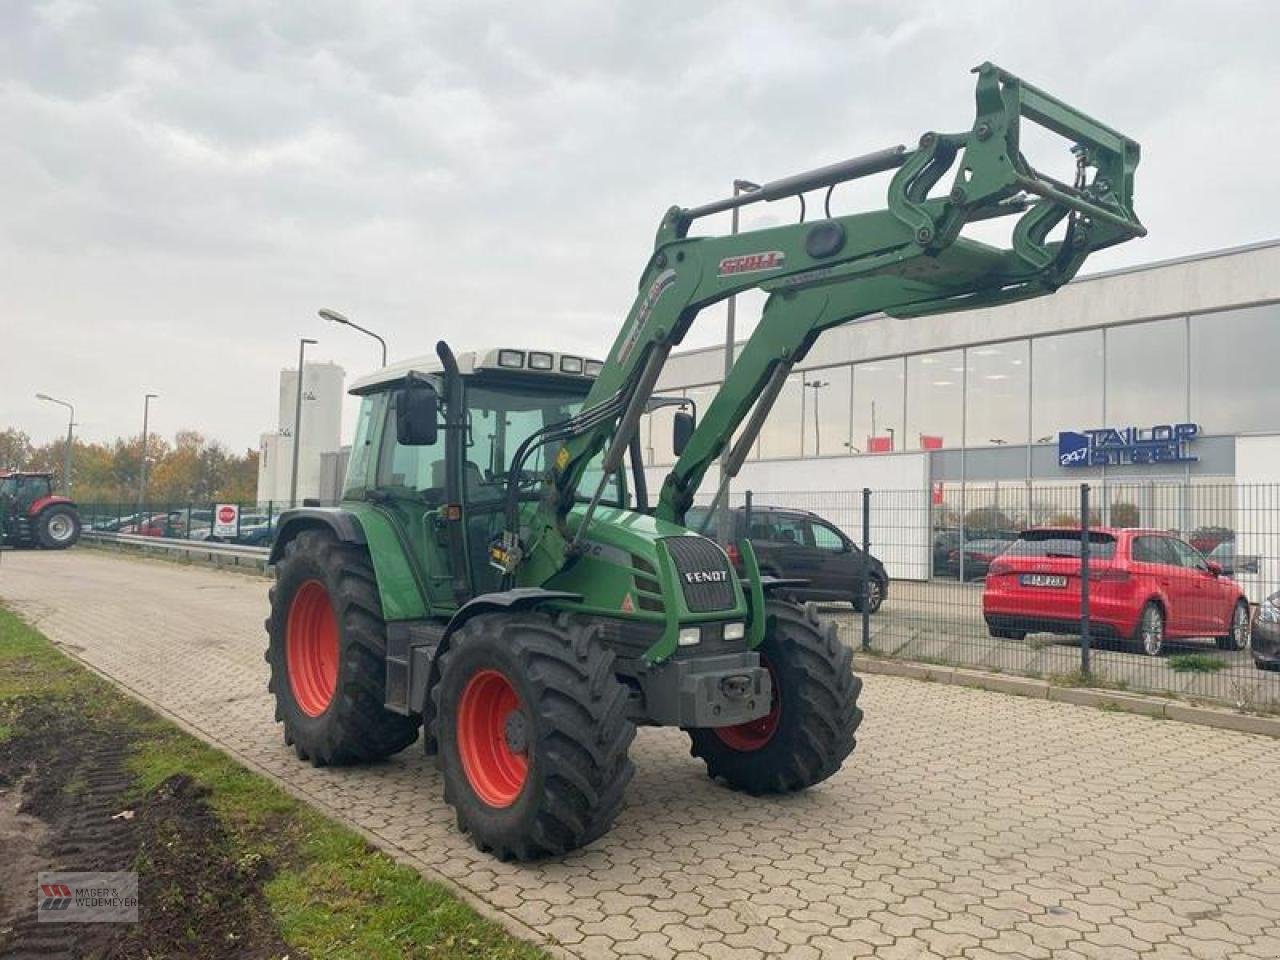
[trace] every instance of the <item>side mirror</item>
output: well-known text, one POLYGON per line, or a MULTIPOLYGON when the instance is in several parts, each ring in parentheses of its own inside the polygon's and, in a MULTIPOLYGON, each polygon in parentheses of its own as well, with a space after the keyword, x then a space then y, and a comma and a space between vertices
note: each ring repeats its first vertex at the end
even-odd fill
POLYGON ((411 380, 395 394, 396 432, 397 442, 404 446, 431 446, 437 442, 437 422, 439 414, 439 402, 435 389, 429 383, 411 380))
POLYGON ((1205 562, 1209 573, 1215 577, 1221 577, 1224 573, 1224 569, 1220 563, 1210 560, 1205 562))
POLYGON ((672 445, 675 456, 680 456, 686 448, 695 428, 695 417, 690 413, 683 411, 677 411, 673 417, 673 434, 672 445))

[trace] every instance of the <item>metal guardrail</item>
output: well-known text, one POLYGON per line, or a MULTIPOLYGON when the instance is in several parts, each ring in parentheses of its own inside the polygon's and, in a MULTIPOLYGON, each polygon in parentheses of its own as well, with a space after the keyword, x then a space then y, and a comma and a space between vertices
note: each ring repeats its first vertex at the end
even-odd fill
POLYGON ((154 537, 100 531, 84 530, 81 538, 86 541, 95 542, 122 550, 130 550, 146 554, 166 554, 192 561, 206 562, 218 566, 249 567, 265 573, 269 554, 269 548, 204 541, 154 537))

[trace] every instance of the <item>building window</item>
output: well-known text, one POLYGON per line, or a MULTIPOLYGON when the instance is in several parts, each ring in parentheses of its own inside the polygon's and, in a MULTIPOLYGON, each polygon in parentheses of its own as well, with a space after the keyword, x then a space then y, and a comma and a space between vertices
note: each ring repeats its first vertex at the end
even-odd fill
POLYGON ((1031 344, 1032 370, 1031 382, 1032 441, 1036 443, 1055 443, 1059 431, 1075 431, 1103 426, 1104 371, 1102 331, 1095 330, 1034 339, 1031 344))
POLYGON ((763 459, 776 459, 800 457, 802 451, 801 438, 802 404, 802 381, 805 375, 793 372, 787 379, 761 430, 758 444, 759 456, 763 459))
POLYGON ((963 396, 964 360, 963 351, 955 350, 917 356, 907 358, 906 436, 899 448, 913 450, 961 446, 963 442, 963 396))
POLYGON ((853 434, 849 449, 855 453, 875 453, 903 449, 903 440, 905 361, 901 358, 865 363, 853 366, 852 413, 853 434))
POLYGON ((849 366, 802 371, 804 390, 802 397, 802 448, 804 456, 827 456, 847 453, 850 430, 851 370, 849 366))
POLYGON ((967 348, 965 353, 967 369, 966 381, 965 446, 972 447, 1024 444, 1028 439, 1029 369, 1029 345, 1027 340, 967 348))
POLYGON ((1274 376, 1274 357, 1280 348, 1280 303, 1239 310, 1194 316, 1190 321, 1191 359, 1190 419, 1208 433, 1225 433, 1280 430, 1280 380, 1274 376))
POLYGON ((1106 332, 1105 360, 1106 382, 1105 418, 1109 426, 1145 426, 1182 421, 1187 415, 1187 367, 1186 318, 1178 318, 1109 328, 1106 332))

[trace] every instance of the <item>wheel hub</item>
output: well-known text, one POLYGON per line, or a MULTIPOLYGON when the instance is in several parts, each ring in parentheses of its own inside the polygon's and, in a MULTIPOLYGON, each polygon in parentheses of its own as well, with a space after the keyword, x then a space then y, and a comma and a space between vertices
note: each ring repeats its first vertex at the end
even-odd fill
POLYGON ((523 791, 529 772, 529 723, 515 688, 504 674, 495 669, 481 669, 469 678, 458 701, 456 724, 456 741, 460 762, 469 785, 479 799, 490 807, 503 808, 513 805, 523 791))
POLYGON ((328 708, 336 691, 339 659, 339 634, 337 622, 327 589, 321 581, 312 579, 302 584, 295 593, 290 604, 286 627, 286 669, 294 701, 302 712, 313 717, 323 714, 328 708))
POLYGON ((527 723, 524 714, 517 709, 508 713, 504 725, 504 738, 509 749, 516 754, 527 752, 527 723))

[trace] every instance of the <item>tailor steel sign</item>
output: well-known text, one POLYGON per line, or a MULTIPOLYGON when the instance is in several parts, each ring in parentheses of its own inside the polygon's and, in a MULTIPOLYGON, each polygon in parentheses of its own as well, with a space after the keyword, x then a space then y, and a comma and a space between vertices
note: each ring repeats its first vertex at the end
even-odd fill
POLYGON ((1058 456, 1060 467, 1067 468, 1132 465, 1141 466, 1197 462, 1199 458, 1187 452, 1200 433, 1200 427, 1194 423, 1158 424, 1148 427, 1101 428, 1082 431, 1063 431, 1059 433, 1058 456))

